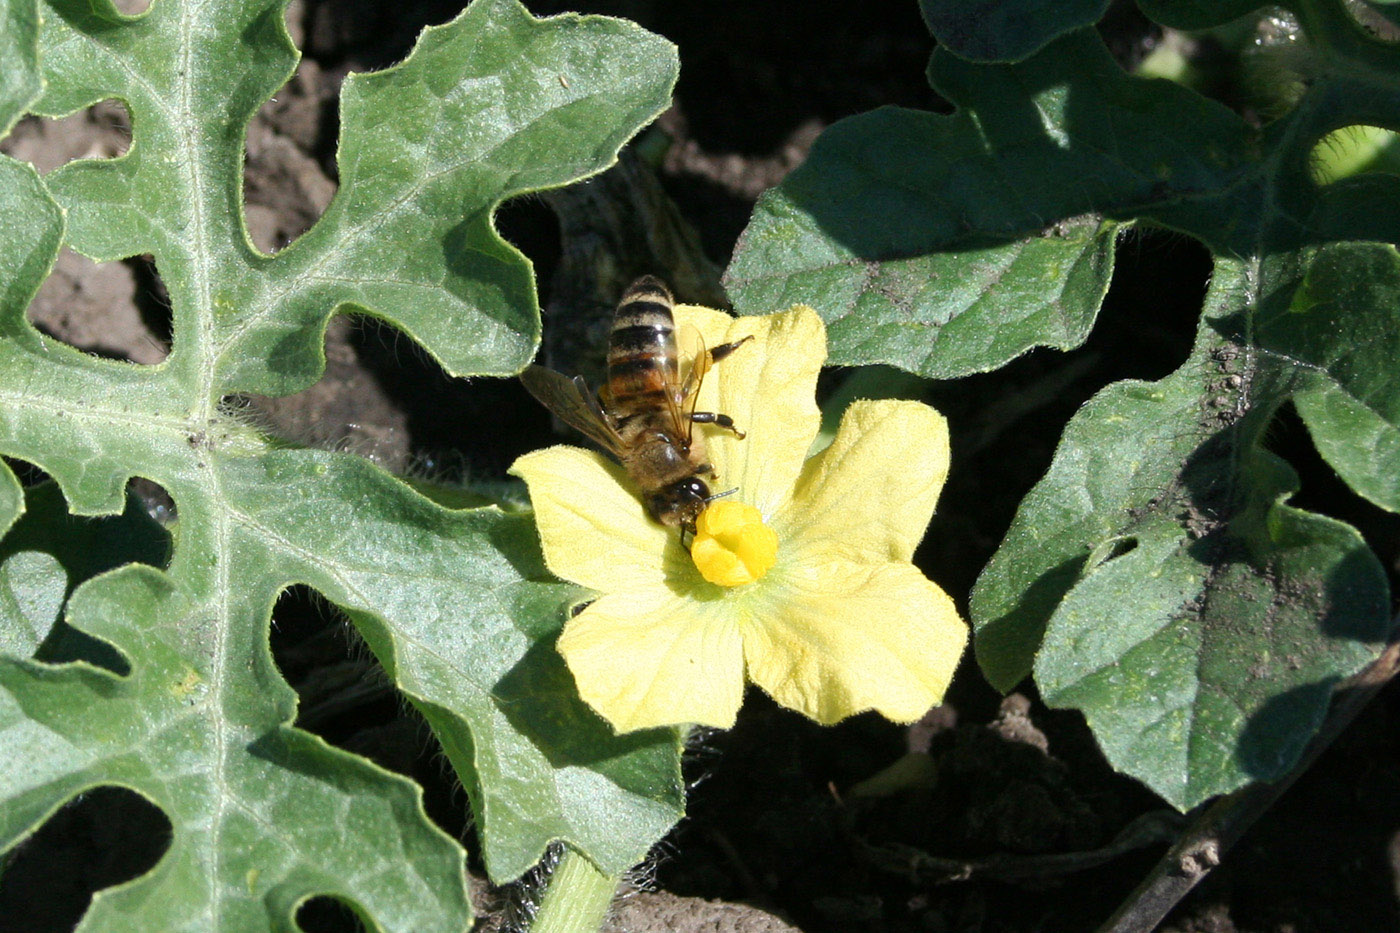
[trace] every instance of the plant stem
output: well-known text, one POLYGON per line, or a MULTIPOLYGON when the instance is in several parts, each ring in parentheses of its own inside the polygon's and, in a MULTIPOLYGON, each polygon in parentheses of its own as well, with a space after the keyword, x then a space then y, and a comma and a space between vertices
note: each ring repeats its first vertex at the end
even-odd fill
POLYGON ((1400 671, 1400 616, 1391 625, 1396 635, 1378 659, 1340 688, 1344 690, 1296 767, 1288 775, 1271 784, 1254 783, 1203 808, 1175 844, 1104 925, 1098 928, 1098 933, 1147 933, 1156 929, 1168 912, 1219 864, 1222 856, 1317 758, 1400 671))
POLYGON ((530 927, 531 933, 595 933, 601 928, 621 877, 604 874, 584 856, 571 848, 565 847, 558 864, 549 879, 536 916, 530 927))

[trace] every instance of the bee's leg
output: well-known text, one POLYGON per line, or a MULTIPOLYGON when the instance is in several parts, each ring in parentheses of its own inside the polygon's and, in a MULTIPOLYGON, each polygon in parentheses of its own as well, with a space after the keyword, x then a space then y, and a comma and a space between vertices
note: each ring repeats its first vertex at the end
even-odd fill
POLYGON ((737 438, 742 439, 746 436, 745 432, 739 431, 729 415, 712 412, 697 411, 690 414, 690 420, 695 423, 713 424, 733 432, 737 438))
POLYGON ((753 335, 749 335, 737 341, 720 345, 708 350, 709 361, 711 365, 720 361, 732 353, 745 343, 753 339, 753 335))

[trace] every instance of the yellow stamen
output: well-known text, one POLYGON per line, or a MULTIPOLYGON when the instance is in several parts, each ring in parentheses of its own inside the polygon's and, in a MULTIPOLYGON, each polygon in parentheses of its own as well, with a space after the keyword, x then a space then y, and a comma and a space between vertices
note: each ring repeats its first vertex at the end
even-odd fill
POLYGON ((760 512, 752 506, 733 500, 723 500, 711 504, 696 521, 696 532, 691 547, 691 555, 702 576, 711 583, 730 587, 754 582, 764 576, 775 562, 778 540, 776 533, 764 523, 760 512))

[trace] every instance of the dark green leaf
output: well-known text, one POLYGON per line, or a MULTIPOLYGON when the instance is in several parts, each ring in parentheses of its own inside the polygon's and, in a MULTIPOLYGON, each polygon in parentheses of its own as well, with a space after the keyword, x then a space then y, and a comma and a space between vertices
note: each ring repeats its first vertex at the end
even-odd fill
MULTIPOLYGON (((1083 709, 1110 760, 1183 809, 1252 780, 1275 780, 1291 768, 1326 709, 1331 685, 1371 659, 1387 633, 1389 600, 1384 572, 1354 528, 1284 504, 1298 484, 1290 467, 1260 447, 1273 413, 1292 389, 1322 379, 1305 357, 1341 344, 1375 312, 1365 305, 1349 306, 1332 329, 1299 327, 1289 317, 1296 289, 1320 270, 1347 265, 1356 276, 1387 247, 1337 245, 1251 267, 1218 262, 1198 345, 1183 368, 1159 383, 1120 382, 1104 390, 1072 419, 1047 475, 1024 500, 1007 538, 979 581, 972 598, 979 662, 992 683, 1007 690, 1032 669, 1047 703, 1083 709)), ((1357 380, 1368 387, 1385 376, 1373 369, 1357 380)))
POLYGON ((1200 30, 1220 25, 1244 16, 1267 5, 1255 0, 1138 0, 1138 4, 1146 15, 1166 26, 1184 30, 1200 30))
POLYGON ((1321 453, 1354 490, 1384 508, 1400 512, 1400 357, 1400 257, 1392 246, 1332 246, 1318 251, 1309 262, 1290 303, 1273 302, 1262 308, 1256 323, 1260 350, 1297 375, 1292 398, 1321 453))
MULTIPOLYGON (((1026 498, 1007 539, 980 579, 972 598, 978 659, 994 685, 1007 690, 1034 669, 1047 700, 1084 709, 1112 760, 1181 806, 1289 768, 1321 715, 1331 684, 1367 662, 1388 625, 1385 578, 1354 529, 1285 504, 1297 484, 1288 467, 1260 447, 1279 406, 1294 403, 1327 460, 1354 490, 1386 509, 1400 505, 1400 388, 1395 249, 1400 236, 1400 177, 1368 171, 1320 186, 1309 169, 1317 143, 1342 127, 1400 125, 1400 48, 1368 34, 1340 1, 1302 0, 1289 6, 1303 32, 1271 64, 1288 92, 1269 95, 1280 111, 1257 127, 1180 85, 1126 76, 1088 29, 1065 35, 1018 64, 974 64, 937 49, 930 63, 930 83, 956 107, 948 116, 886 108, 838 123, 821 136, 807 163, 761 201, 727 275, 740 309, 753 313, 800 302, 814 305, 828 323, 834 363, 888 362, 926 376, 949 378, 998 366, 1032 346, 1074 347, 1093 324, 1111 272, 1111 238, 1125 225, 1150 223, 1195 236, 1216 256, 1211 294, 1195 352, 1182 369, 1158 384, 1123 383, 1107 388, 1069 424, 1049 474, 1026 498)), ((1258 4, 1155 1, 1142 9, 1172 26, 1201 28, 1251 12, 1258 4)))
POLYGON ((1095 23, 1109 6, 1108 0, 920 0, 920 6, 927 24, 940 45, 959 56, 978 61, 1017 61, 1035 52, 1060 35, 1095 23))
POLYGON ((998 367, 1036 344, 1071 349, 1087 337, 1111 276, 1116 220, 1156 204, 1185 212, 1200 193, 1238 185, 1254 168, 1254 132, 1237 116, 1173 83, 1124 76, 1091 32, 1067 36, 1020 65, 976 65, 938 51, 929 70, 935 86, 960 108, 950 117, 889 108, 841 121, 822 135, 807 162, 761 200, 725 278, 740 311, 751 314, 806 302, 828 322, 832 363, 889 363, 926 376, 945 379, 998 367))

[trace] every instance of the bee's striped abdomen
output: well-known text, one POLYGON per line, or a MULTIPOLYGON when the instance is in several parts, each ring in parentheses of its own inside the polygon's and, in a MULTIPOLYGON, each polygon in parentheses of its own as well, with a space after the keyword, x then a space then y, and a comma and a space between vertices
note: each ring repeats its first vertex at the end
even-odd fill
POLYGON ((632 284, 624 294, 615 313, 608 349, 608 390, 614 411, 623 416, 649 410, 665 410, 668 389, 677 383, 678 371, 677 348, 671 293, 661 281, 646 275, 632 284))

